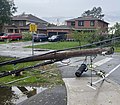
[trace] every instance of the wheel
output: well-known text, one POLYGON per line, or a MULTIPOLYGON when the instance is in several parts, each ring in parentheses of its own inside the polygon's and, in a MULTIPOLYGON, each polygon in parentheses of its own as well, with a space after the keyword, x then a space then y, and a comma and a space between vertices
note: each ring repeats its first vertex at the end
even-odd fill
POLYGON ((10 39, 5 39, 5 40, 7 43, 10 42, 10 39))
POLYGON ((19 38, 16 40, 19 41, 21 39, 19 38))
POLYGON ((41 42, 42 42, 42 39, 38 40, 41 42))

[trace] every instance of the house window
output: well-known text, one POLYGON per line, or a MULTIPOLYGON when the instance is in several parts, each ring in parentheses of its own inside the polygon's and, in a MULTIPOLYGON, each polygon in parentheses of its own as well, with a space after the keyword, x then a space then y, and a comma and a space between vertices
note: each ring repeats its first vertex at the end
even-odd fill
POLYGON ((23 26, 23 21, 19 21, 19 26, 23 26))
POLYGON ((90 21, 90 26, 94 26, 95 25, 95 21, 90 21))
POLYGON ((78 21, 78 26, 84 26, 84 21, 78 21))
POLYGON ((75 26, 75 22, 71 22, 71 26, 75 26))

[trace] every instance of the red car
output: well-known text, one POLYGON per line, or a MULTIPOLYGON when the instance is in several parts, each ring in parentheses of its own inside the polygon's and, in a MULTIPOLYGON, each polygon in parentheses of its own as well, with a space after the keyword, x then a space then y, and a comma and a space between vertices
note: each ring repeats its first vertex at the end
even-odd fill
POLYGON ((19 33, 4 33, 4 35, 0 36, 0 39, 3 40, 8 40, 6 39, 11 40, 18 40, 22 39, 22 35, 19 33))

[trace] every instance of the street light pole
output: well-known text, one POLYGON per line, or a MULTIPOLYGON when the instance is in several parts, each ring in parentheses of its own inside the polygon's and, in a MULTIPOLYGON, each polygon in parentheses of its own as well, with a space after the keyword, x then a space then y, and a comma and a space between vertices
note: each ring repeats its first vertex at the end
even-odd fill
POLYGON ((31 33, 32 31, 32 57, 34 54, 34 32, 38 31, 37 30, 37 25, 34 23, 35 24, 31 23, 29 29, 31 33))
POLYGON ((32 57, 34 54, 34 33, 32 31, 32 57))

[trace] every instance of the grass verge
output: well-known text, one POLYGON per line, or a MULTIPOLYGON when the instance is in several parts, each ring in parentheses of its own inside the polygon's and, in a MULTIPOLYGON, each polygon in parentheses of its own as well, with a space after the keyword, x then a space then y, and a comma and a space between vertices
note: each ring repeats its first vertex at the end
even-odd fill
POLYGON ((120 47, 113 47, 115 48, 115 52, 116 52, 120 53, 120 47))
MULTIPOLYGON (((47 49, 56 50, 68 48, 72 47, 79 46, 79 42, 51 42, 51 43, 39 45, 35 45, 34 48, 47 49)), ((30 48, 33 46, 26 46, 28 47, 24 47, 26 48, 30 48)), ((87 43, 83 42, 81 44, 83 45, 87 43)))
MULTIPOLYGON (((79 43, 77 42, 53 42, 51 43, 39 45, 35 45, 34 48, 46 49, 55 50, 63 49, 73 47, 79 46, 79 43)), ((115 52, 120 52, 120 44, 116 43, 115 45, 111 45, 115 48, 115 52), (116 45, 117 45, 117 46, 116 47, 116 45)), ((86 42, 82 42, 81 45, 83 45, 88 44, 86 42)), ((24 47, 26 48, 30 48, 33 46, 26 46, 28 47, 24 47)), ((95 47, 94 45, 93 47, 95 47)), ((90 46, 90 48, 91 48, 91 47, 90 46)))
MULTIPOLYGON (((65 83, 62 80, 61 75, 59 71, 56 67, 56 65, 52 64, 54 65, 48 65, 43 67, 39 67, 34 69, 30 69, 32 70, 22 72, 22 76, 11 76, 11 75, 6 77, 0 78, 0 84, 3 85, 8 84, 6 85, 12 86, 10 85, 14 86, 12 85, 17 86, 51 86, 58 85, 62 85, 65 83), (12 84, 9 83, 9 82, 18 80, 20 80, 18 79, 24 79, 16 82, 12 82, 12 84), (22 78, 26 78, 24 77, 30 77, 25 79, 22 78)), ((36 64, 41 62, 36 61, 38 62, 34 62, 24 63, 18 64, 15 66, 17 69, 22 68, 27 66, 31 66, 36 64)), ((0 67, 0 71, 1 73, 5 71, 9 71, 14 70, 14 65, 6 65, 8 66, 4 66, 0 67)), ((8 60, 12 60, 16 58, 0 57, 0 62, 8 60)))

